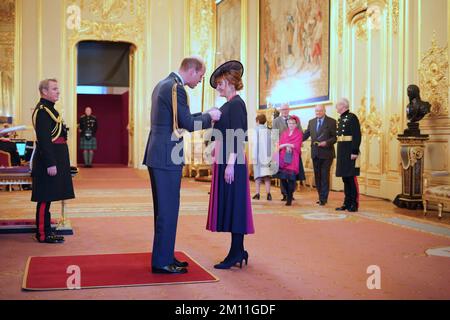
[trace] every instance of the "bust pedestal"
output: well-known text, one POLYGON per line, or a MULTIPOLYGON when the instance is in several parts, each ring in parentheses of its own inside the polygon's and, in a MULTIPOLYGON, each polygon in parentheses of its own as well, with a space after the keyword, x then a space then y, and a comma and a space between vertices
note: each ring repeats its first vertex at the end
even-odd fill
POLYGON ((401 208, 405 208, 413 210, 419 209, 423 209, 423 204, 422 200, 423 188, 424 158, 425 142, 429 139, 428 135, 421 135, 420 133, 413 136, 408 134, 407 130, 412 128, 405 129, 405 135, 398 135, 398 139, 401 144, 402 176, 402 193, 397 196, 394 201, 395 205, 401 208))

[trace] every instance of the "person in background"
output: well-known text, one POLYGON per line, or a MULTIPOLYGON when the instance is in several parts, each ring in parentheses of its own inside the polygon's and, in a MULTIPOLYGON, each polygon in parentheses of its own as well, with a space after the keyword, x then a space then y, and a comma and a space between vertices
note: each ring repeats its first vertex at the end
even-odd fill
POLYGON ((349 101, 345 98, 341 98, 336 105, 336 109, 340 116, 337 128, 337 150, 336 177, 342 177, 344 185, 344 191, 345 197, 343 205, 335 209, 338 211, 348 210, 350 212, 357 212, 359 208, 359 187, 357 177, 360 173, 360 170, 358 158, 360 157, 361 131, 359 120, 357 116, 349 111, 349 101))
POLYGON ((252 153, 253 157, 253 174, 256 185, 256 193, 252 199, 260 200, 260 186, 264 181, 267 196, 267 200, 271 201, 272 197, 270 192, 271 182, 271 172, 270 165, 272 148, 271 147, 272 142, 271 139, 271 132, 266 125, 266 116, 263 114, 256 116, 255 142, 254 140, 252 153))
POLYGON ((311 137, 311 156, 313 163, 316 188, 318 193, 319 198, 317 204, 324 206, 328 200, 329 190, 330 170, 335 154, 334 145, 336 142, 336 120, 327 116, 324 105, 316 105, 315 110, 316 118, 310 120, 303 136, 303 141, 304 141, 311 137))
POLYGON ((98 122, 96 117, 92 114, 92 110, 89 106, 85 108, 85 113, 81 116, 79 124, 80 140, 80 149, 83 150, 83 155, 85 167, 90 168, 92 167, 94 152, 97 148, 97 143, 96 134, 98 127, 98 122))
MULTIPOLYGON (((272 133, 277 132, 273 130, 277 130, 280 137, 288 127, 287 124, 287 120, 291 117, 289 114, 290 112, 288 103, 283 103, 279 109, 279 116, 274 119, 272 127, 272 133)), ((299 166, 298 174, 296 178, 301 184, 306 179, 304 169, 303 162, 301 158, 298 160, 299 166)), ((287 201, 287 193, 282 184, 281 184, 280 188, 283 196, 282 201, 287 201)), ((302 128, 301 123, 297 116, 298 123, 297 121, 297 128, 302 132, 303 132, 302 128)))
MULTIPOLYGON (((0 134, 0 150, 9 153, 11 161, 11 166, 20 166, 21 163, 19 154, 17 148, 16 144, 10 140, 10 132, 6 133, 0 134)), ((5 129, 9 127, 10 126, 6 125, 4 127, 5 129)))
POLYGON ((279 145, 280 154, 279 157, 279 171, 277 175, 286 192, 286 205, 291 206, 297 178, 299 171, 299 161, 301 154, 302 138, 303 134, 301 130, 298 129, 299 118, 296 116, 292 116, 287 120, 288 128, 289 129, 284 131, 280 138, 279 145))
MULTIPOLYGON (((281 136, 284 132, 288 128, 287 121, 289 118, 289 106, 286 102, 280 106, 279 110, 279 115, 273 120, 272 127, 272 132, 274 133, 278 132, 279 137, 282 137, 281 136)), ((283 184, 280 184, 280 188, 282 195, 283 196, 282 201, 286 201, 287 199, 287 193, 285 189, 283 184)))

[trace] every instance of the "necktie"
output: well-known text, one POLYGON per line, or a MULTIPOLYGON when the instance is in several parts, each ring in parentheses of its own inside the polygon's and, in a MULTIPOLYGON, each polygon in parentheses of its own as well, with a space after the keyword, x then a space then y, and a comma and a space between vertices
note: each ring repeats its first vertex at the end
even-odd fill
POLYGON ((317 130, 316 129, 317 133, 320 129, 322 124, 322 119, 318 119, 317 130))

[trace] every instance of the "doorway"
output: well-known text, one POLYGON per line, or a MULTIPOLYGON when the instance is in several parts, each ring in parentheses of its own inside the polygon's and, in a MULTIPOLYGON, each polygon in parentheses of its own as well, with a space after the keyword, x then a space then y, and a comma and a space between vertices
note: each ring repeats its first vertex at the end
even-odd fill
MULTIPOLYGON (((91 41, 78 42, 77 50, 77 125, 80 118, 85 112, 85 107, 90 107, 97 120, 98 128, 96 135, 97 145, 92 162, 94 166, 112 167, 121 166, 128 166, 130 162, 130 135, 128 130, 130 121, 130 56, 133 45, 123 42, 91 41)), ((77 164, 84 164, 83 152, 80 148, 80 130, 77 130, 77 164)))

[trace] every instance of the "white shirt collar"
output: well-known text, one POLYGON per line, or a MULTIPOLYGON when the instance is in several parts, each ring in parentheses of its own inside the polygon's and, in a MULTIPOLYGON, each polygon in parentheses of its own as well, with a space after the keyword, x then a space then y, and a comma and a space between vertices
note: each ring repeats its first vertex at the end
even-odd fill
POLYGON ((184 80, 180 74, 176 71, 172 72, 175 73, 177 76, 181 81, 184 87, 185 83, 184 80))

